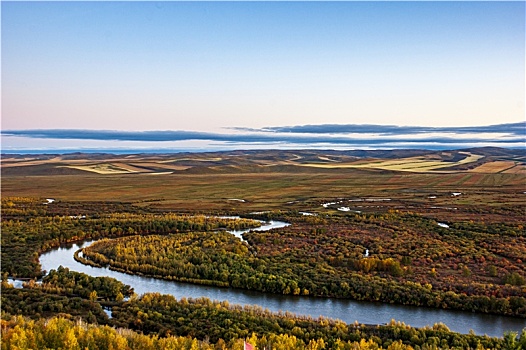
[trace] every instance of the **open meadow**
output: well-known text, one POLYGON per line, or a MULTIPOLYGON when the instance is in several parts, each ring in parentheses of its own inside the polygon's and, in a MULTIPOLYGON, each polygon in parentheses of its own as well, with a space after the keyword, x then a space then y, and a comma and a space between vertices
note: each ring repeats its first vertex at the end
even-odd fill
MULTIPOLYGON (((375 151, 359 155, 355 152, 321 151, 247 151, 173 155, 87 155, 77 154, 58 156, 20 156, 4 155, 2 162, 2 192, 4 196, 29 196, 46 197, 67 201, 122 201, 168 209, 190 211, 222 210, 239 212, 274 209, 318 210, 323 201, 341 198, 361 198, 376 197, 389 198, 391 203, 382 203, 381 208, 397 208, 442 209, 447 206, 490 207, 522 204, 526 178, 525 156, 518 152, 500 153, 493 149, 482 149, 478 153, 465 151, 447 152, 409 151, 405 154, 399 152, 375 151), (451 193, 462 193, 458 197, 451 193)), ((374 202, 373 209, 380 205, 374 202)))

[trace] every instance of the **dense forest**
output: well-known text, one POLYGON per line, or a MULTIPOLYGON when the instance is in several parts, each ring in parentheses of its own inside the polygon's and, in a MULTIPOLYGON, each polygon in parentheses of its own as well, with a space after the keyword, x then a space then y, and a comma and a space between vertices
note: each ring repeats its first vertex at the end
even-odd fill
POLYGON ((124 203, 61 203, 46 205, 44 199, 24 198, 2 198, 2 349, 111 349, 243 349, 243 340, 264 349, 526 349, 526 330, 521 334, 510 332, 499 338, 454 333, 441 324, 419 330, 394 321, 387 325, 369 326, 321 318, 315 319, 202 299, 180 299, 158 293, 136 296, 131 287, 109 277, 93 277, 61 267, 47 272, 41 271, 38 254, 62 244, 87 239, 100 240, 76 254, 77 260, 94 265, 109 265, 119 270, 186 282, 258 290, 272 293, 347 298, 466 310, 526 317, 525 229, 520 221, 500 222, 447 221, 447 227, 439 226, 435 219, 416 213, 391 210, 383 213, 342 213, 334 211, 323 215, 307 215, 294 211, 278 211, 244 215, 245 219, 223 219, 210 215, 193 215, 153 211, 124 203), (263 232, 252 231, 244 234, 244 242, 224 230, 257 227, 261 223, 255 219, 279 219, 290 222, 290 226, 263 232), (13 288, 7 281, 8 277, 29 277, 22 289, 13 288))
POLYGON ((250 232, 245 234, 248 245, 227 233, 194 232, 172 235, 133 236, 114 240, 102 240, 82 250, 82 262, 99 266, 109 266, 122 272, 137 273, 166 279, 220 286, 227 286, 283 294, 324 296, 464 310, 526 317, 525 279, 526 265, 522 262, 525 258, 526 240, 524 229, 520 224, 495 224, 453 223, 447 228, 438 226, 436 221, 411 213, 390 212, 383 214, 360 214, 319 217, 282 213, 283 219, 293 222, 291 226, 266 232, 250 232))
POLYGON ((287 313, 272 313, 257 307, 231 305, 227 302, 213 302, 205 298, 177 300, 171 296, 154 293, 114 303, 112 307, 112 318, 108 318, 102 311, 100 304, 86 299, 62 297, 27 285, 24 289, 6 288, 2 295, 2 349, 212 349, 243 349, 243 341, 247 341, 261 349, 458 349, 523 349, 526 344, 526 330, 519 334, 509 331, 502 339, 470 334, 465 335, 452 332, 443 324, 417 329, 392 320, 388 325, 371 326, 356 324, 346 324, 340 321, 321 318, 300 317, 287 313), (33 320, 9 313, 29 315, 33 320), (84 310, 87 314, 80 314, 75 310, 84 310))
POLYGON ((201 339, 206 338, 213 342, 220 339, 243 338, 249 337, 252 333, 261 334, 271 333, 292 335, 306 344, 313 340, 322 339, 328 348, 335 348, 339 342, 354 342, 362 339, 371 340, 380 345, 387 346, 396 341, 401 341, 412 346, 435 345, 442 347, 476 348, 480 345, 486 348, 496 348, 502 345, 502 340, 485 336, 466 335, 450 332, 446 326, 437 324, 430 328, 417 329, 394 321, 387 325, 369 326, 358 324, 346 324, 340 321, 322 318, 298 317, 288 313, 273 313, 258 307, 231 305, 227 302, 211 301, 205 298, 176 300, 173 296, 150 293, 116 307, 114 311, 114 320, 117 325, 150 333, 187 335, 201 339))
POLYGON ((203 215, 179 215, 171 213, 155 214, 146 212, 138 213, 136 208, 128 205, 125 210, 121 207, 116 207, 124 211, 105 213, 103 205, 97 213, 88 204, 85 212, 82 208, 65 206, 59 211, 55 208, 48 210, 49 206, 43 205, 43 199, 25 198, 2 198, 2 211, 1 234, 2 254, 1 259, 2 271, 14 277, 42 277, 42 272, 38 259, 39 255, 50 249, 64 244, 83 240, 132 235, 164 234, 191 231, 200 231, 230 229, 241 229, 261 226, 260 222, 255 220, 212 217, 203 215), (85 214, 87 210, 90 214, 85 214))
MULTIPOLYGON (((235 338, 228 341, 221 339, 216 342, 189 337, 170 335, 162 338, 156 335, 146 335, 132 330, 91 324, 80 321, 72 321, 59 317, 40 321, 27 320, 21 317, 15 317, 8 321, 2 319, 2 350, 15 349, 56 349, 79 350, 83 349, 104 350, 127 350, 131 349, 152 350, 164 349, 199 350, 243 350, 245 342, 254 346, 258 349, 297 350, 319 350, 328 348, 327 344, 322 338, 306 343, 295 335, 270 333, 259 337, 254 333, 244 338, 235 338)), ((430 345, 425 345, 413 347, 400 340, 390 341, 388 345, 382 345, 378 337, 373 337, 367 340, 363 338, 358 341, 348 341, 336 340, 331 348, 335 350, 371 350, 454 349, 469 349, 462 346, 450 347, 443 342, 439 343, 440 337, 430 337, 430 345)), ((508 333, 503 341, 498 341, 498 346, 494 349, 523 349, 526 344, 526 336, 524 332, 518 340, 515 333, 508 333)), ((404 327, 394 326, 395 331, 403 331, 404 327)), ((476 349, 484 349, 483 343, 478 343, 476 349)))
POLYGON ((2 312, 12 315, 20 314, 34 318, 46 317, 58 313, 64 313, 76 316, 80 316, 90 321, 106 324, 109 320, 102 308, 103 306, 108 308, 135 295, 132 288, 113 278, 107 277, 93 277, 86 274, 72 271, 59 265, 58 270, 52 270, 42 279, 41 283, 37 283, 33 279, 23 284, 23 289, 13 288, 7 281, 7 272, 2 275, 2 312))

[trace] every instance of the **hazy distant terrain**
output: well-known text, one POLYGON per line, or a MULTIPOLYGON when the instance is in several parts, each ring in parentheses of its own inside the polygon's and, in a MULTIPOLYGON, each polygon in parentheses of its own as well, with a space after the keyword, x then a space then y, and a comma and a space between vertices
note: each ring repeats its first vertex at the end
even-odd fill
POLYGON ((490 147, 448 151, 406 150, 343 151, 323 150, 283 150, 237 151, 199 153, 149 154, 124 155, 75 153, 60 155, 15 155, 7 154, 2 157, 2 176, 21 175, 73 175, 85 172, 106 175, 139 174, 163 175, 193 173, 228 172, 308 171, 316 169, 363 169, 397 171, 422 173, 455 172, 526 174, 526 156, 525 151, 490 147))

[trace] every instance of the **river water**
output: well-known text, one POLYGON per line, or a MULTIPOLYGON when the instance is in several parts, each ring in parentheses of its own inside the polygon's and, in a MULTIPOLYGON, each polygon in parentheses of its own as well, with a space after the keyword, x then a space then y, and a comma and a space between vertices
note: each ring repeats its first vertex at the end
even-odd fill
MULTIPOLYGON (((57 248, 40 256, 40 260, 43 270, 49 271, 61 265, 75 271, 82 272, 96 277, 107 276, 115 278, 133 287, 136 293, 140 295, 148 292, 158 292, 164 294, 170 294, 179 299, 183 297, 190 298, 206 297, 212 300, 228 300, 229 304, 251 305, 255 304, 275 312, 286 311, 300 315, 309 315, 315 318, 322 316, 335 319, 339 319, 347 323, 384 324, 393 319, 415 327, 431 326, 435 323, 444 323, 454 332, 467 333, 472 329, 477 335, 502 336, 505 331, 515 331, 520 333, 526 325, 526 320, 517 318, 492 315, 488 315, 457 311, 348 300, 338 299, 297 296, 288 296, 241 290, 229 288, 221 288, 170 281, 126 274, 105 268, 97 268, 81 264, 72 259, 75 251, 93 242, 84 242, 66 247, 57 248)), ((257 229, 264 230, 286 226, 286 223, 276 221, 257 229)), ((241 238, 242 231, 232 233, 241 238)))

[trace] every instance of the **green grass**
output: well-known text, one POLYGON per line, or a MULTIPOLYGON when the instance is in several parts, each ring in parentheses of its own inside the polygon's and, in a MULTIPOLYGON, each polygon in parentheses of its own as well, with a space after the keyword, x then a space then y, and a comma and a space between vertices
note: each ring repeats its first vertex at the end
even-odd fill
MULTIPOLYGON (((99 175, 95 174, 83 175, 39 176, 2 176, 2 196, 17 196, 51 198, 67 201, 114 201, 137 202, 156 200, 155 205, 177 209, 214 209, 246 211, 288 207, 288 202, 300 200, 314 202, 332 198, 371 197, 407 198, 406 190, 410 189, 423 195, 436 192, 442 193, 455 192, 478 192, 480 199, 489 204, 504 191, 515 193, 515 196, 524 196, 524 175, 516 174, 419 174, 340 169, 329 171, 293 172, 222 174, 177 174, 153 176, 147 176, 139 174, 115 175, 99 175), (227 200, 232 198, 245 199, 244 203, 227 200)), ((448 198, 444 203, 454 201, 448 198)))

